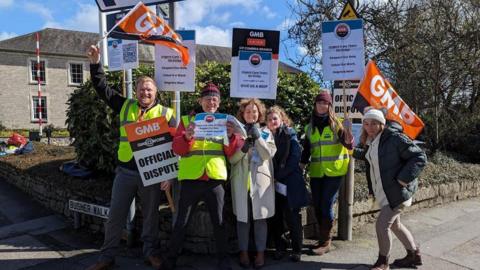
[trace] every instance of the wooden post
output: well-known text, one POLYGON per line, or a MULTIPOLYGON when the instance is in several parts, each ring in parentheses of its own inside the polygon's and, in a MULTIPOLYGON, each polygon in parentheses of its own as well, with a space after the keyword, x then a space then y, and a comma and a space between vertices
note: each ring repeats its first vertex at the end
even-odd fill
MULTIPOLYGON (((339 239, 343 240, 352 241, 352 235, 353 204, 354 196, 354 159, 350 155, 350 160, 347 173, 343 181, 341 187, 339 194, 338 213, 338 235, 339 239)), ((349 116, 347 109, 346 102, 346 83, 345 79, 342 83, 343 95, 342 94, 343 104, 343 108, 345 119, 350 121, 349 116)))
MULTIPOLYGON (((339 194, 338 205, 338 239, 345 240, 351 241, 352 239, 353 206, 354 198, 354 173, 355 161, 351 155, 347 173, 342 183, 339 194)), ((338 20, 345 20, 356 19, 360 18, 354 7, 353 1, 346 1, 338 20)), ((346 81, 343 79, 342 84, 343 93, 342 93, 344 117, 349 120, 349 114, 346 107, 346 81)))

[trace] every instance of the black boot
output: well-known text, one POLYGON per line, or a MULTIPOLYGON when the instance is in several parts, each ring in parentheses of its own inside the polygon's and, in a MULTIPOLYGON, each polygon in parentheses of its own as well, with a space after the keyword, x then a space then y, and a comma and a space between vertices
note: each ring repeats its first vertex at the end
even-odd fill
POLYGON ((374 265, 373 264, 370 270, 388 270, 390 269, 388 261, 389 257, 387 256, 383 256, 379 254, 378 258, 374 265))
POLYGON ((314 249, 312 250, 315 254, 320 256, 330 251, 331 243, 331 233, 333 226, 333 221, 329 220, 330 219, 321 218, 319 221, 319 239, 318 246, 314 249))
POLYGON ((400 259, 396 259, 393 263, 395 266, 405 268, 416 268, 416 266, 423 265, 422 261, 419 248, 415 249, 417 250, 407 250, 407 254, 404 258, 400 259))

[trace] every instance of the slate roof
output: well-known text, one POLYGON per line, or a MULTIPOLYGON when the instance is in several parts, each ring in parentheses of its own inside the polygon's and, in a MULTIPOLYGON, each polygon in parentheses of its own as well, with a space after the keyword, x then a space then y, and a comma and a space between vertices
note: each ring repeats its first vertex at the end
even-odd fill
MULTIPOLYGON (((45 28, 39 32, 40 36, 40 48, 41 54, 46 54, 64 56, 85 57, 86 49, 92 44, 96 44, 100 37, 98 33, 85 32, 50 28, 45 28)), ((196 59, 198 65, 208 60, 223 63, 230 63, 231 57, 231 48, 225 47, 197 44, 196 59)), ((0 51, 20 52, 35 53, 36 43, 35 32, 27 34, 2 41, 0 41, 0 51)), ((145 44, 139 45, 139 56, 141 62, 154 62, 154 46, 145 44)), ((292 73, 299 73, 303 71, 284 63, 280 61, 279 66, 281 70, 292 73)))

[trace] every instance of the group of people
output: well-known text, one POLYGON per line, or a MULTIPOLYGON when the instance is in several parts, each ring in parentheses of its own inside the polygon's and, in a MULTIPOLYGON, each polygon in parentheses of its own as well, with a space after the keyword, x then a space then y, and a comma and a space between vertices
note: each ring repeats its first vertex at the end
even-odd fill
MULTIPOLYGON (((300 209, 310 204, 309 196, 303 175, 304 169, 308 166, 313 206, 319 227, 318 242, 312 251, 320 256, 330 251, 334 214, 333 209, 343 176, 347 173, 351 152, 357 158, 366 160, 369 165, 367 177, 371 194, 376 198, 381 211, 376 225, 379 247, 379 257, 371 269, 389 269, 388 259, 391 245, 391 230, 399 238, 407 250, 407 256, 394 262, 398 266, 414 266, 422 264, 419 251, 410 232, 400 223, 400 214, 405 207, 410 205, 417 186, 417 178, 426 161, 425 153, 403 134, 400 125, 394 122, 387 123, 383 111, 372 108, 364 114, 361 139, 355 150, 350 120, 338 118, 333 111, 331 95, 326 91, 320 91, 314 100, 311 120, 306 126, 304 144, 300 144, 290 119, 283 108, 275 105, 267 109, 258 98, 242 99, 236 116, 242 127, 227 121, 228 145, 223 138, 202 138, 195 135, 194 115, 180 116, 178 126, 172 109, 162 106, 156 98, 157 90, 154 80, 149 77, 137 78, 135 99, 127 99, 108 86, 102 66, 98 47, 92 45, 87 52, 93 86, 98 94, 120 117, 120 142, 118 152, 118 165, 113 185, 109 217, 105 225, 105 237, 99 260, 87 270, 109 269, 113 265, 130 205, 137 193, 141 201, 143 220, 142 240, 144 260, 155 269, 174 269, 185 237, 186 228, 199 201, 204 201, 209 211, 217 249, 218 269, 232 269, 228 253, 228 242, 223 213, 226 180, 230 181, 232 197, 233 211, 237 220, 237 232, 240 266, 247 268, 253 265, 257 269, 264 266, 268 233, 272 236, 275 247, 274 259, 280 259, 287 255, 288 244, 283 236, 286 230, 282 224, 287 224, 291 242, 290 260, 297 262, 301 260, 303 236, 300 209), (166 253, 160 254, 157 241, 159 216, 160 192, 171 187, 170 181, 148 186, 143 185, 134 160, 132 150, 126 137, 125 124, 152 119, 165 116, 169 126, 177 129, 173 139, 173 151, 179 156, 178 171, 179 194, 177 214, 166 253), (250 256, 249 240, 252 233, 255 249, 254 256, 250 256)), ((208 83, 201 91, 198 101, 204 113, 216 113, 220 104, 220 90, 214 83, 208 83)))

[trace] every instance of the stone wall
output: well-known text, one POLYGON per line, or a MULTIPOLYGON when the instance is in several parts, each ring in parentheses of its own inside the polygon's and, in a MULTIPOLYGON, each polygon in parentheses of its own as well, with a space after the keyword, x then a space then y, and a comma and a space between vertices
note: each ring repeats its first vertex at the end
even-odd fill
MULTIPOLYGON (((41 178, 18 172, 15 168, 8 164, 0 162, 0 177, 29 194, 43 205, 72 220, 74 214, 68 210, 68 200, 72 199, 109 206, 110 190, 106 191, 103 196, 92 196, 88 189, 74 189, 72 185, 56 186, 41 178)), ((430 207, 457 200, 480 196, 480 182, 464 181, 425 187, 421 187, 414 197, 414 204, 406 211, 411 211, 422 208, 430 207)), ((215 253, 215 244, 212 233, 209 214, 204 205, 200 204, 194 213, 186 233, 186 239, 183 250, 199 253, 215 253)), ((379 209, 372 209, 369 201, 356 201, 353 206, 354 220, 354 228, 374 220, 379 209)), ((169 208, 164 203, 160 209, 160 234, 161 246, 165 247, 171 232, 172 215, 169 208)), ((235 225, 236 219, 232 214, 230 196, 225 197, 227 230, 229 235, 229 248, 232 252, 236 250, 237 244, 235 237, 235 225)), ((303 219, 305 238, 312 238, 315 234, 315 221, 312 210, 303 210, 303 219)), ((95 232, 102 232, 104 219, 91 216, 81 215, 81 224, 95 232)), ((136 220, 136 230, 141 231, 141 211, 137 211, 136 220)), ((231 194, 227 185, 226 195, 231 194)), ((91 185, 96 185, 92 179, 91 185)), ((137 199, 137 209, 140 209, 137 199)))
MULTIPOLYGON (((36 60, 35 54, 31 53, 24 53, 0 51, 0 99, 2 106, 0 106, 0 120, 4 126, 10 129, 34 129, 38 127, 37 123, 33 122, 31 117, 32 111, 32 96, 37 96, 38 90, 37 82, 30 82, 30 77, 29 60, 36 60)), ((46 61, 46 84, 42 86, 42 95, 47 97, 47 108, 48 122, 45 124, 52 124, 57 127, 65 128, 66 112, 67 106, 66 102, 68 98, 77 86, 69 84, 68 77, 69 62, 83 63, 84 80, 89 76, 89 66, 86 58, 82 57, 68 57, 44 54, 40 58, 46 61)))
MULTIPOLYGON (((414 196, 412 206, 406 208, 406 212, 414 211, 423 208, 431 208, 442 204, 464 199, 480 196, 480 181, 464 181, 462 182, 453 182, 446 184, 434 185, 426 187, 420 187, 414 196)), ((358 228, 366 223, 375 222, 379 208, 373 206, 371 201, 365 200, 367 201, 355 201, 353 205, 353 229, 358 228)), ((303 214, 305 222, 304 225, 304 234, 306 238, 315 238, 317 228, 313 210, 311 207, 304 210, 303 214)))

